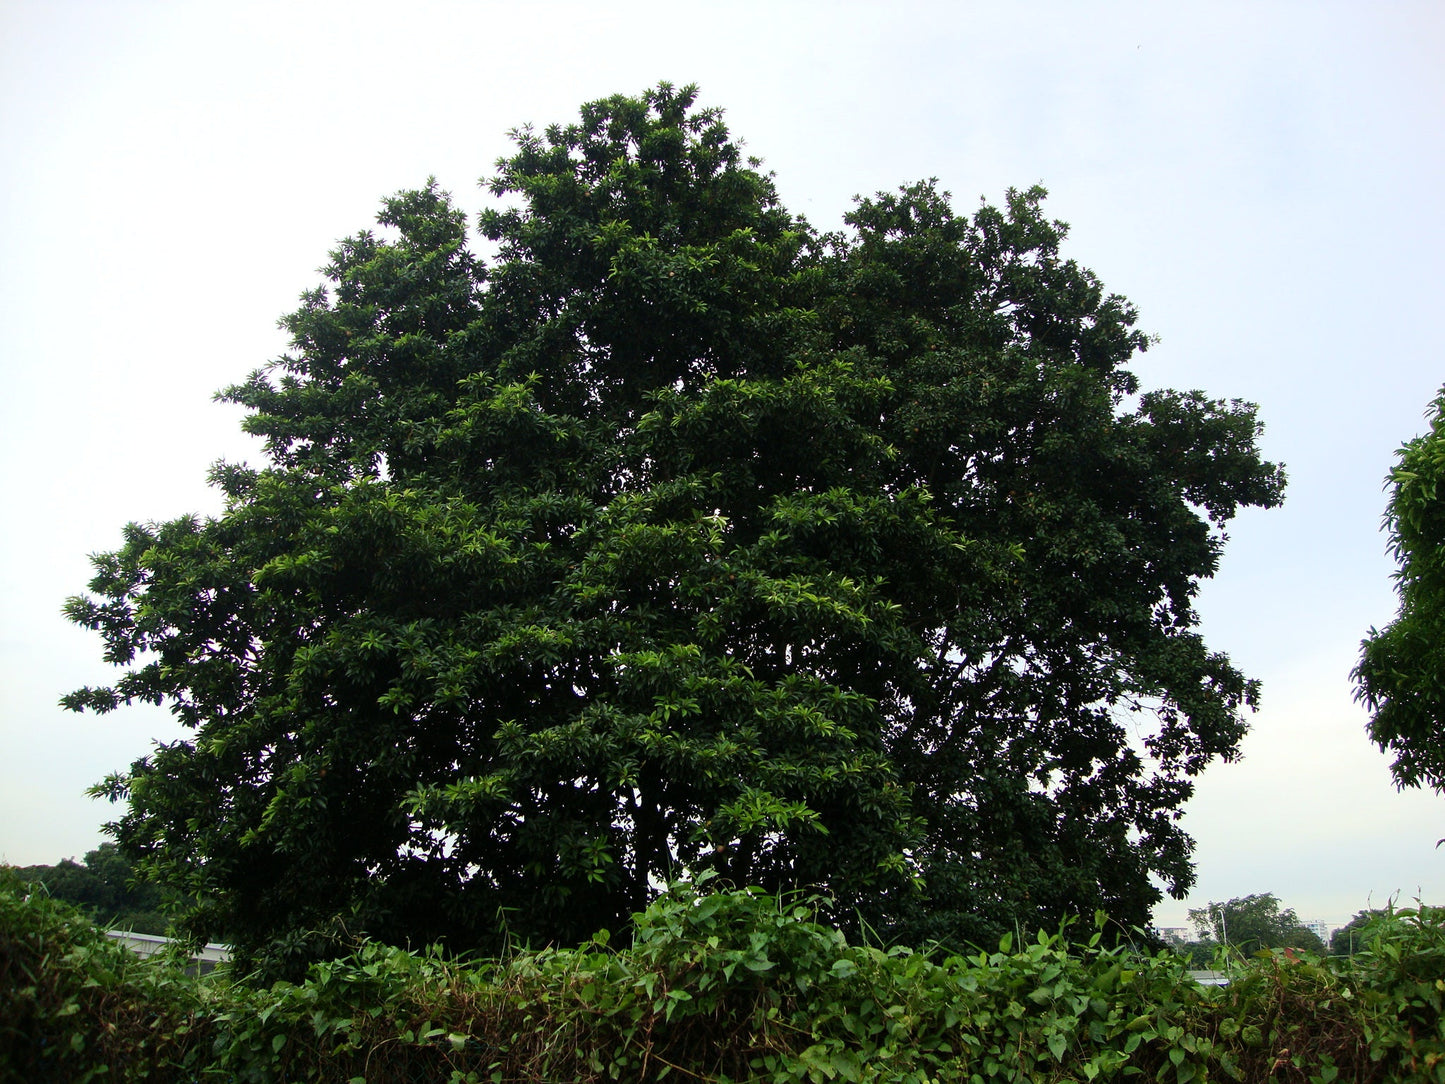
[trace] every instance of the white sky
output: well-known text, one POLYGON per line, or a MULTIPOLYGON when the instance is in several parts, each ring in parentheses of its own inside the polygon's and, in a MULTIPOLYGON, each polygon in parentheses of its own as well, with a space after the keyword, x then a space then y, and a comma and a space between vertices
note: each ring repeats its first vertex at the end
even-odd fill
POLYGON ((1202 901, 1272 891, 1302 916, 1337 923, 1394 895, 1445 904, 1445 798, 1393 790, 1385 758, 1367 741, 1348 677, 1363 634, 1392 617, 1396 601, 1379 526, 1385 473, 1445 377, 1441 253, 1445 248, 1445 4, 1423 3, 806 3, 303 2, 214 4, 0 0, 0 464, 0 858, 19 864, 57 861, 95 847, 109 810, 82 791, 176 730, 165 713, 136 708, 98 719, 58 709, 64 691, 109 678, 96 637, 65 624, 59 607, 89 581, 88 553, 116 548, 123 524, 218 508, 203 476, 214 459, 257 457, 234 412, 209 398, 284 349, 276 318, 293 308, 336 240, 370 226, 381 197, 434 176, 471 211, 488 200, 475 184, 509 148, 508 128, 573 119, 581 102, 667 80, 694 83, 776 175, 785 203, 823 228, 837 225, 852 196, 936 175, 963 211, 1014 186, 1047 185, 1051 214, 1073 224, 1066 251, 1140 306, 1143 327, 1163 339, 1136 367, 1145 385, 1192 388, 1260 403, 1267 455, 1289 466, 1286 507, 1239 518, 1219 576, 1202 594, 1206 638, 1264 684, 1264 704, 1238 764, 1210 768, 1185 818, 1197 842, 1198 884, 1191 901, 1161 905, 1156 920, 1176 926, 1202 901))

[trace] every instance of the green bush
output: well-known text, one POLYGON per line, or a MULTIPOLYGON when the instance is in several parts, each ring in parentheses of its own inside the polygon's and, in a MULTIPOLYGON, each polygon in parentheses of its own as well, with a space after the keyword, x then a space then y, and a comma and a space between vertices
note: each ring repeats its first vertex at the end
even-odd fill
POLYGON ((205 1021, 203 989, 177 965, 168 966, 143 960, 98 928, 73 904, 53 899, 21 880, 13 871, 0 869, 0 1081, 87 1081, 94 1079, 188 1079, 169 1072, 194 1045, 191 1029, 205 1021))
POLYGON ((580 948, 519 950, 501 959, 469 960, 363 942, 347 957, 313 966, 305 982, 258 986, 224 973, 188 979, 175 961, 142 961, 110 941, 73 910, 41 896, 28 897, 13 880, 0 886, 0 1060, 6 1080, 303 1081, 587 1081, 620 1080, 963 1082, 1166 1081, 1445 1082, 1445 911, 1425 907, 1387 914, 1369 928, 1354 958, 1321 959, 1304 953, 1263 954, 1236 967, 1227 988, 1202 988, 1190 980, 1180 957, 1111 946, 1102 915, 1084 935, 1068 929, 960 957, 852 944, 820 918, 823 901, 679 884, 634 918, 630 948, 613 952, 604 933, 580 948))

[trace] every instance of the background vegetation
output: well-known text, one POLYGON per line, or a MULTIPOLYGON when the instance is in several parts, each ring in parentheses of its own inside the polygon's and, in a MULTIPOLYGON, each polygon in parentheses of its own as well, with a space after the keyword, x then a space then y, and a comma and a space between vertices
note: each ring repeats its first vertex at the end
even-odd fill
POLYGON ((165 935, 171 927, 170 919, 162 912, 163 892, 156 884, 138 880, 131 864, 113 843, 104 843, 85 855, 81 864, 65 858, 54 866, 36 865, 16 868, 15 873, 21 880, 52 897, 75 905, 95 924, 146 934, 165 935))
POLYGON ((1207 968, 1223 951, 1239 957, 1246 957, 1265 949, 1287 949, 1306 950, 1317 955, 1324 955, 1328 948, 1319 935, 1302 924, 1292 908, 1282 908, 1274 894, 1262 893, 1220 902, 1210 901, 1205 907, 1189 910, 1189 917, 1195 929, 1196 940, 1178 947, 1195 968, 1207 968))

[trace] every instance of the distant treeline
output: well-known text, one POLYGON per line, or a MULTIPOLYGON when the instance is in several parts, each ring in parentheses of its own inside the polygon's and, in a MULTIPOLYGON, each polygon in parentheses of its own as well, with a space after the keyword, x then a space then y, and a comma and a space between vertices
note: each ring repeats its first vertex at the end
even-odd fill
POLYGON ((144 934, 165 935, 171 923, 162 910, 163 892, 156 885, 136 881, 132 866, 113 843, 105 843, 85 854, 82 864, 66 858, 55 865, 34 865, 14 868, 17 879, 56 899, 74 904, 98 925, 118 928, 144 934))

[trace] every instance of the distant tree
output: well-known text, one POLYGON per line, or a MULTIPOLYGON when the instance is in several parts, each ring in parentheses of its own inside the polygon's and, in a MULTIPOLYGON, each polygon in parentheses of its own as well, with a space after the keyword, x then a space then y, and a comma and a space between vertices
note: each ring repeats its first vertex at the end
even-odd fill
POLYGON ((1364 943, 1361 933, 1369 924, 1388 912, 1382 909, 1369 909, 1359 911, 1348 923, 1333 932, 1329 946, 1331 955, 1350 955, 1362 948, 1364 943))
POLYGON ((565 942, 624 925, 666 878, 711 868, 738 884, 819 886, 876 927, 916 940, 978 941, 1098 908, 1142 926, 1163 885, 1180 895, 1194 875, 1178 812, 1206 764, 1235 756, 1258 688, 1198 635, 1194 595, 1219 564, 1224 526, 1241 506, 1277 504, 1284 475, 1259 457, 1254 407, 1190 392, 1144 391, 1128 365, 1148 344, 1128 303, 1059 251, 1065 228, 1042 214, 1040 188, 961 216, 931 183, 859 201, 840 233, 822 236, 789 211, 692 89, 588 103, 577 124, 519 132, 490 189, 508 202, 481 215, 492 264, 470 252, 465 218, 434 185, 386 200, 380 225, 339 245, 320 287, 286 321, 293 352, 228 392, 269 454, 265 468, 216 467, 224 514, 131 528, 68 615, 102 635, 118 682, 66 697, 68 707, 106 711, 128 701, 167 702, 191 731, 98 788, 127 807, 112 829, 127 854, 198 903, 188 927, 201 937, 232 928, 242 954, 326 952, 338 934, 495 946, 501 912, 514 935, 565 942))
POLYGON ((1211 939, 1204 939, 1182 942, 1173 946, 1173 951, 1178 955, 1185 957, 1191 969, 1208 969, 1214 961, 1219 947, 1218 943, 1211 939))
POLYGON ((1188 916, 1201 940, 1226 944, 1246 956, 1261 949, 1282 948, 1304 949, 1320 954, 1324 954, 1325 946, 1319 936, 1302 925, 1293 909, 1282 909, 1274 894, 1264 893, 1218 902, 1211 901, 1205 908, 1189 909, 1188 916))
POLYGON ((77 905, 97 924, 151 934, 166 934, 170 921, 162 912, 162 891, 157 885, 138 881, 131 864, 114 843, 104 843, 87 853, 82 864, 64 858, 55 866, 37 865, 16 868, 16 874, 25 882, 42 885, 48 895, 77 905))
POLYGON ((1398 616, 1382 630, 1372 629, 1362 644, 1361 658, 1353 674, 1357 683, 1356 695, 1370 710, 1369 735, 1382 750, 1393 754, 1392 773, 1399 788, 1427 786, 1445 794, 1445 392, 1444 388, 1429 408, 1430 431, 1399 448, 1397 465, 1388 478, 1391 494, 1385 516, 1390 550, 1400 566, 1396 574, 1400 598, 1398 616))

